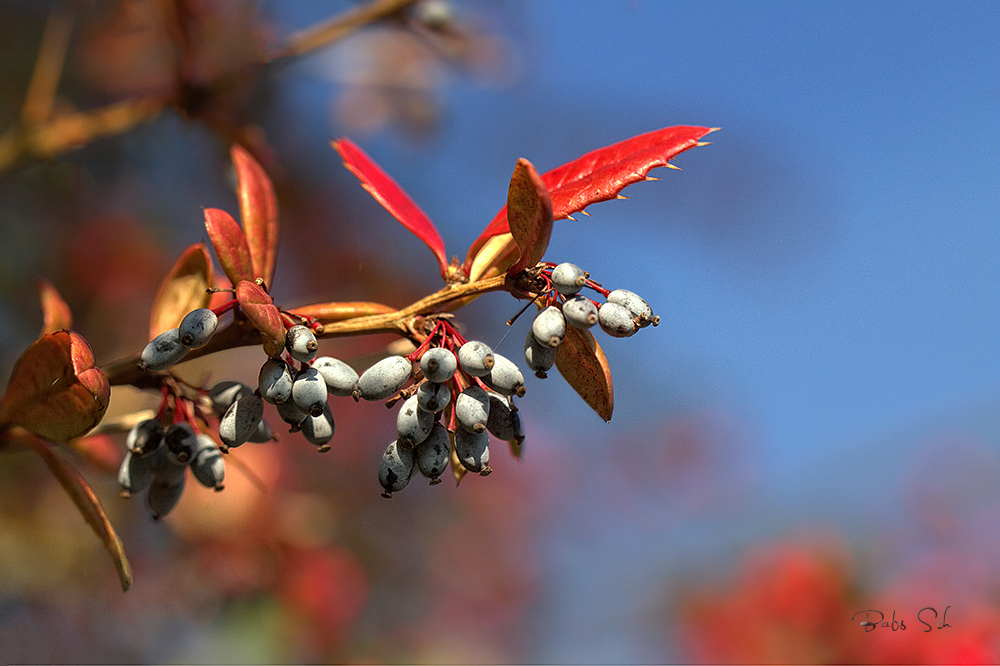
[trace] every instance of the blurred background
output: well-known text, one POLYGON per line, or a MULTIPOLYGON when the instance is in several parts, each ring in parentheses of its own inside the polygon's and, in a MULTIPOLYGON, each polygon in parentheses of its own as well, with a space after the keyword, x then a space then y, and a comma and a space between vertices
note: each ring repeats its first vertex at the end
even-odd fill
MULTIPOLYGON (((224 493, 189 486, 178 508, 161 524, 151 521, 140 498, 120 501, 113 471, 124 450, 120 436, 92 457, 66 452, 91 483, 126 545, 136 582, 122 595, 107 555, 41 461, 31 451, 0 450, 0 660, 10 663, 279 663, 288 662, 521 663, 602 662, 997 663, 1000 659, 1000 130, 1000 7, 993 3, 740 3, 485 1, 422 2, 295 57, 270 59, 305 29, 360 6, 346 2, 44 2, 5 0, 0 7, 0 235, 0 376, 4 377, 41 327, 36 280, 48 278, 65 297, 101 364, 136 354, 148 339, 149 308, 160 281, 183 248, 205 239, 201 207, 238 210, 226 151, 234 139, 250 147, 274 179, 281 209, 281 244, 272 294, 285 307, 334 299, 406 304, 441 286, 432 254, 359 188, 328 142, 349 135, 396 179, 439 226, 449 254, 460 256, 502 205, 516 158, 527 157, 541 171, 635 134, 677 124, 718 126, 711 145, 683 153, 661 181, 629 187, 627 200, 594 205, 587 217, 557 223, 546 259, 578 263, 606 286, 640 292, 664 322, 624 341, 599 335, 615 376, 616 414, 607 425, 557 375, 529 381, 519 409, 528 437, 519 463, 496 446, 493 475, 430 487, 418 476, 389 502, 380 497, 376 471, 394 421, 381 405, 334 402, 337 428, 333 451, 320 458, 299 434, 234 451, 224 493), (125 103, 117 124, 80 122, 46 145, 27 130, 125 103), (24 104, 40 50, 56 63, 57 93, 51 103, 24 104), (906 630, 860 627, 865 609, 905 622, 906 630)), ((504 327, 520 304, 492 293, 459 312, 467 333, 518 359, 528 320, 504 327)), ((247 348, 181 367, 185 377, 255 380, 261 351, 247 348)), ((388 338, 326 340, 320 350, 362 366, 388 338)), ((158 396, 115 387, 112 414, 156 406, 158 396)))

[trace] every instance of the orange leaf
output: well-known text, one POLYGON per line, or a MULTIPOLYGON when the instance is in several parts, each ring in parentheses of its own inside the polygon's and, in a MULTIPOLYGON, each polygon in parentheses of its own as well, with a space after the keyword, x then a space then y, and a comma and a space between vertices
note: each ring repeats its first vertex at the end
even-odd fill
POLYGON ((614 398, 611 371, 604 353, 594 337, 589 331, 567 326, 565 337, 559 345, 555 363, 558 370, 574 390, 606 421, 610 421, 612 415, 614 398))
POLYGON ((32 438, 30 443, 43 459, 70 497, 88 524, 97 535, 111 556, 118 573, 123 592, 129 590, 132 580, 132 575, 130 565, 124 551, 123 545, 107 517, 98 499, 90 486, 74 467, 55 451, 51 445, 45 442, 32 438))
POLYGON ((305 306, 289 310, 290 314, 316 319, 323 324, 327 324, 365 316, 385 314, 396 312, 395 308, 380 303, 370 302, 353 302, 332 302, 305 306))
POLYGON ((88 342, 76 332, 61 330, 41 337, 29 346, 14 366, 0 410, 0 423, 17 424, 48 441, 63 442, 86 433, 99 422, 107 409, 110 396, 110 386, 102 371, 94 365, 94 357, 88 342))
POLYGON ((194 309, 207 307, 211 296, 206 290, 212 283, 212 267, 207 248, 203 243, 197 243, 187 248, 173 266, 161 284, 154 300, 151 314, 149 338, 152 339, 164 332, 178 326, 185 315, 194 309))
POLYGON ((519 249, 520 254, 517 260, 508 270, 508 275, 515 276, 526 268, 535 266, 542 257, 547 247, 551 233, 553 220, 552 203, 545 185, 530 162, 523 158, 519 158, 511 179, 508 192, 507 211, 510 232, 519 249))
POLYGON ((239 199, 241 219, 248 245, 254 277, 262 277, 267 288, 271 287, 276 258, 278 235, 278 215, 276 198, 272 182, 258 162, 242 146, 234 145, 231 152, 237 179, 237 194, 239 199))
POLYGON ((204 210, 206 229, 222 268, 227 277, 234 284, 242 280, 254 281, 255 277, 247 239, 242 229, 232 216, 220 209, 209 208, 204 210))
POLYGON ((54 332, 61 329, 69 329, 72 325, 72 315, 69 307, 52 284, 48 280, 40 279, 38 285, 43 315, 43 324, 41 335, 54 332))
POLYGON ((245 281, 239 281, 236 286, 236 294, 241 309, 249 320, 260 332, 263 338, 263 346, 266 353, 273 357, 279 356, 284 346, 285 330, 278 309, 273 303, 272 299, 261 287, 254 283, 245 281))

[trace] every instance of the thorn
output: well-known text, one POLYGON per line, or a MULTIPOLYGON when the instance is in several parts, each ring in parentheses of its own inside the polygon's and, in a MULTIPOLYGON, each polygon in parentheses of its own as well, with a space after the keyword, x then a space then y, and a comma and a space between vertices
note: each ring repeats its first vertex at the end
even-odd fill
POLYGON ((681 168, 673 164, 669 163, 668 162, 665 166, 668 168, 680 171, 682 169, 681 168))
POLYGON ((617 199, 622 200, 628 200, 629 198, 623 195, 619 194, 616 197, 617 199))
POLYGON ((722 129, 721 127, 713 127, 709 129, 709 133, 712 132, 718 131, 722 129))
POLYGON ((706 142, 700 141, 696 143, 696 147, 701 147, 711 145, 711 142, 706 142))
POLYGON ((585 210, 581 210, 580 212, 584 215, 588 217, 592 217, 592 216, 589 212, 585 210))
POLYGON ((572 221, 576 222, 577 220, 573 217, 570 215, 566 215, 566 219, 572 220, 572 221))
POLYGON ((647 176, 646 179, 646 181, 658 181, 661 179, 656 177, 647 176))

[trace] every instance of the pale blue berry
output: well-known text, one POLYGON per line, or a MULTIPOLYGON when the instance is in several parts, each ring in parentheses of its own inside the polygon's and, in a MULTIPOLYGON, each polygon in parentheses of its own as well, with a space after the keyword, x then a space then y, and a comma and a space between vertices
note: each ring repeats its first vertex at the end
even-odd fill
POLYGON ((218 317, 212 310, 205 308, 198 308, 188 313, 181 322, 178 328, 180 344, 190 348, 198 348, 208 343, 216 330, 218 323, 218 317))
POLYGON ((535 372, 535 375, 540 378, 547 378, 546 372, 550 369, 555 362, 556 356, 558 352, 556 348, 545 346, 539 343, 533 332, 529 330, 526 336, 524 351, 524 355, 526 363, 529 369, 535 372))
POLYGON ((450 380, 458 368, 458 361, 454 353, 447 349, 441 348, 431 348, 424 352, 420 360, 421 372, 428 381, 440 384, 450 380))
POLYGON ((515 442, 519 444, 523 442, 524 436, 517 410, 513 407, 509 398, 493 392, 488 392, 490 403, 489 417, 486 425, 489 433, 502 440, 515 442))
POLYGON ((599 309, 599 322, 601 327, 605 332, 614 337, 629 337, 637 331, 637 326, 632 314, 628 309, 619 304, 607 302, 602 305, 599 309))
POLYGON ((632 315, 635 320, 636 325, 641 328, 649 325, 658 326, 660 318, 653 314, 652 310, 648 303, 642 298, 633 292, 622 289, 618 289, 609 293, 606 300, 610 303, 614 303, 625 307, 632 315))
POLYGON ((467 341, 459 350, 458 355, 459 362, 463 370, 469 375, 475 377, 482 377, 488 374, 492 368, 494 363, 494 356, 492 351, 483 341, 467 341))
POLYGON ((226 447, 233 448, 243 445, 255 431, 263 415, 263 402, 259 396, 251 394, 240 398, 232 404, 220 421, 219 430, 220 439, 226 447))
POLYGON ((379 481, 383 488, 383 497, 390 498, 392 493, 402 490, 408 483, 412 474, 414 466, 414 452, 399 446, 398 441, 393 441, 387 448, 381 460, 379 470, 379 481))
POLYGON ((137 456, 143 457, 156 451, 163 441, 164 429, 162 423, 156 418, 141 421, 131 428, 126 439, 126 445, 129 451, 137 456))
POLYGON ((451 391, 447 385, 430 382, 428 381, 421 384, 418 388, 416 395, 418 407, 422 410, 427 412, 434 413, 441 411, 450 403, 451 397, 451 391))
POLYGON ((425 440, 418 445, 414 451, 416 466, 423 475, 430 479, 430 484, 435 485, 440 482, 439 476, 447 469, 450 458, 449 434, 446 428, 439 422, 435 422, 430 433, 425 440))
POLYGON ((524 381, 522 373, 512 361, 499 354, 494 354, 494 365, 489 374, 482 378, 486 385, 502 395, 516 395, 521 398, 525 393, 524 381))
POLYGON ((276 405, 286 403, 292 396, 293 378, 291 369, 285 361, 279 358, 273 358, 269 357, 260 368, 258 379, 258 389, 263 400, 276 405))
POLYGON ((329 394, 340 397, 351 396, 358 383, 359 375, 352 367, 343 361, 327 356, 315 358, 311 363, 311 367, 316 368, 325 380, 329 394))
POLYGON ((204 486, 220 492, 223 488, 223 483, 225 475, 225 465, 222 453, 212 438, 205 434, 198 434, 197 439, 197 448, 194 455, 189 464, 196 479, 204 486))
POLYGON ((160 334, 147 344, 141 353, 139 366, 142 370, 152 372, 164 370, 179 362, 188 353, 189 348, 183 345, 180 340, 178 329, 174 328, 160 334))
POLYGON ((292 398, 298 408, 314 417, 321 416, 326 405, 328 393, 326 383, 319 371, 314 368, 308 367, 299 372, 292 385, 292 398))
POLYGON ((455 433, 455 449, 456 455, 461 463, 468 471, 486 476, 492 471, 488 465, 489 459, 489 436, 485 430, 477 433, 462 429, 458 429, 455 433))
POLYGON ((304 363, 308 363, 314 359, 318 352, 318 342, 313 332, 309 327, 302 325, 294 325, 287 330, 285 341, 286 348, 294 359, 304 363))
POLYGON ((412 373, 412 364, 405 356, 389 356, 372 366, 359 377, 357 386, 353 394, 356 400, 361 398, 372 401, 386 399, 400 390, 410 378, 412 373))
POLYGON ((554 287, 562 294, 567 296, 577 294, 586 283, 588 274, 572 263, 565 262, 558 265, 553 269, 551 278, 554 287))
POLYGON ((479 433, 485 431, 489 412, 489 399, 485 390, 478 386, 471 386, 460 392, 455 401, 455 418, 461 429, 479 433))
POLYGON ((562 305, 562 310, 566 323, 580 329, 588 329, 598 323, 599 319, 598 306, 590 299, 580 295, 576 295, 566 300, 562 305))
POLYGON ((397 438, 398 445, 405 449, 412 449, 426 438, 432 428, 434 421, 434 414, 419 408, 417 396, 415 395, 403 401, 397 416, 397 438))
POLYGON ((333 438, 335 431, 335 423, 333 413, 327 403, 319 416, 307 416, 301 423, 301 431, 308 442, 318 447, 318 452, 325 452, 330 450, 329 441, 333 438))

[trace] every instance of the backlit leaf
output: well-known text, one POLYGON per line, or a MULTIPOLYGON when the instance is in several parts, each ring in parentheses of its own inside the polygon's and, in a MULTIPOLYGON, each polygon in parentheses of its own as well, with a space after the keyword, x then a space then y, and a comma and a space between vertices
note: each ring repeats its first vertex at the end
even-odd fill
POLYGON ((362 185, 388 212, 426 244, 431 249, 439 263, 442 278, 447 276, 448 264, 443 241, 437 229, 426 215, 400 186, 355 144, 344 137, 331 143, 341 156, 345 166, 358 178, 362 185))
POLYGON ((315 304, 289 310, 291 314, 318 320, 321 324, 327 324, 367 316, 392 313, 398 311, 394 308, 380 303, 370 302, 353 302, 334 302, 315 304))
POLYGON ((235 145, 231 152, 237 179, 237 195, 239 199, 241 219, 248 245, 254 277, 262 277, 267 288, 271 288, 277 250, 278 234, 278 215, 276 198, 272 182, 258 162, 241 146, 235 145))
POLYGON ((204 210, 206 230, 214 248, 217 257, 224 272, 231 282, 235 284, 242 280, 253 281, 255 277, 247 240, 243 230, 235 220, 226 212, 219 209, 209 208, 204 210))
POLYGON ((102 371, 94 365, 94 357, 88 342, 78 333, 61 330, 43 336, 31 344, 20 357, 14 366, 0 410, 0 423, 19 425, 48 441, 63 442, 84 434, 100 422, 108 406, 111 386, 102 371))
POLYGON ((211 294, 205 290, 212 285, 212 264, 207 248, 203 243, 197 243, 187 248, 181 255, 161 283, 153 303, 150 321, 149 339, 152 339, 164 332, 178 326, 185 315, 194 309, 208 307, 211 294))
POLYGON ((603 351, 590 331, 567 326, 565 337, 559 345, 555 363, 558 370, 574 390, 606 421, 610 421, 612 415, 614 398, 611 371, 603 351))
POLYGON ((123 592, 129 590, 132 580, 132 572, 121 541, 107 517, 98 499, 90 486, 75 468, 71 465, 46 442, 35 439, 31 443, 68 494, 88 524, 96 534, 111 556, 117 571, 123 592))
POLYGON ((540 261, 547 247, 551 232, 553 219, 552 204, 546 187, 528 159, 520 158, 517 163, 509 185, 507 207, 510 232, 519 250, 519 257, 509 270, 510 275, 515 276, 526 268, 534 266, 540 261))
MULTIPOLYGON (((699 140, 715 128, 687 126, 674 126, 639 135, 615 144, 595 150, 550 171, 541 176, 551 198, 554 219, 564 219, 594 203, 617 198, 620 191, 629 185, 647 179, 648 172, 653 168, 667 166, 670 160, 678 154, 699 145, 699 140)), ((491 237, 508 232, 507 210, 505 205, 471 246, 464 263, 466 273, 482 247, 491 237)))
POLYGON ((72 325, 72 315, 69 307, 52 284, 48 280, 40 279, 38 285, 43 317, 42 335, 62 329, 69 329, 72 325))
POLYGON ((248 319, 262 334, 264 351, 270 356, 275 357, 279 355, 284 347, 285 331, 278 309, 274 304, 270 296, 259 286, 253 282, 241 281, 236 284, 236 296, 241 309, 248 319))

